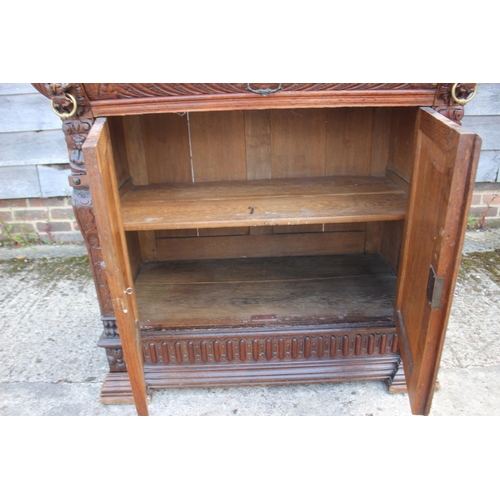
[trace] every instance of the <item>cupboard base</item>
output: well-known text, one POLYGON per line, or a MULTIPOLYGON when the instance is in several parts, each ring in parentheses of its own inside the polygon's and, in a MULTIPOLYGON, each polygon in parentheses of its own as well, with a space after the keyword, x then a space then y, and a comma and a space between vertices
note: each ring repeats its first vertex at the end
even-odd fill
MULTIPOLYGON (((307 361, 279 361, 232 364, 163 365, 159 366, 145 365, 145 377, 150 399, 152 390, 183 388, 197 388, 243 386, 259 386, 322 383, 366 381, 385 381, 389 384, 398 368, 401 359, 396 353, 382 356, 378 356, 307 361)), ((133 404, 132 394, 127 372, 109 372, 102 387, 100 401, 104 404, 133 404)))

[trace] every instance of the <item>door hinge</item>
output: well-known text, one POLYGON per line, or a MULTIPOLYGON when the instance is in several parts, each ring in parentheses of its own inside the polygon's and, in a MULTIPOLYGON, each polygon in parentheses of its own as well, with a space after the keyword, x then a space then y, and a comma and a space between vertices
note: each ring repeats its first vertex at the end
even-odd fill
POLYGON ((432 309, 433 308, 439 308, 441 304, 442 295, 444 286, 444 277, 438 277, 435 272, 433 267, 431 264, 429 272, 427 288, 427 297, 432 309))

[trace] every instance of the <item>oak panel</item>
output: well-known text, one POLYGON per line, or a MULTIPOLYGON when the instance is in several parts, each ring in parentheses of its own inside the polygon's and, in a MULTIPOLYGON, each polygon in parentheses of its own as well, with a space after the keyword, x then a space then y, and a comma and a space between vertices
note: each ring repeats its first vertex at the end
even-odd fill
POLYGON ((162 115, 147 115, 142 118, 142 125, 144 145, 149 183, 184 182, 192 182, 189 142, 188 121, 186 115, 182 116, 175 114, 164 114, 162 115))
POLYGON ((390 147, 392 114, 393 110, 385 108, 375 108, 373 111, 373 132, 371 158, 371 175, 377 176, 381 176, 385 175, 386 168, 388 164, 390 147))
POLYGON ((372 159, 373 125, 373 108, 367 108, 355 109, 351 108, 328 109, 328 122, 327 126, 328 138, 326 153, 326 175, 370 175, 372 159))
POLYGON ((460 253, 467 224, 467 215, 474 185, 474 179, 481 143, 480 139, 431 109, 421 109, 419 113, 417 151, 415 166, 411 187, 408 223, 405 227, 396 306, 396 320, 397 330, 403 341, 401 352, 412 410, 416 415, 429 413, 460 260, 460 253))
POLYGON ((247 178, 246 165, 245 136, 245 124, 243 110, 221 113, 190 113, 190 124, 194 178, 194 182, 220 181, 227 180, 241 180, 247 178))
POLYGON ((389 267, 379 255, 346 254, 348 255, 326 255, 316 256, 251 258, 247 259, 227 259, 195 260, 151 263, 142 266, 140 274, 136 280, 136 285, 203 283, 211 283, 289 280, 301 280, 320 279, 381 274, 390 274, 389 267))
POLYGON ((415 159, 415 147, 417 114, 417 109, 411 108, 393 109, 392 124, 392 129, 388 167, 391 171, 392 170, 408 183, 411 181, 411 176, 415 159))
POLYGON ((125 235, 119 210, 120 202, 118 195, 118 190, 111 136, 106 119, 100 118, 94 124, 83 146, 88 174, 91 182, 91 192, 96 220, 99 227, 100 243, 104 259, 106 275, 120 336, 135 403, 139 415, 147 415, 146 388, 143 370, 143 358, 138 350, 137 305, 134 295, 129 294, 124 291, 133 287, 133 280, 125 235))
POLYGON ((158 260, 180 260, 252 257, 340 254, 347 253, 362 253, 364 249, 365 237, 363 231, 353 232, 285 234, 254 234, 243 236, 215 236, 203 238, 169 238, 157 239, 158 260))
POLYGON ((123 121, 121 117, 114 117, 109 119, 108 124, 111 143, 113 144, 112 149, 112 153, 114 157, 114 169, 116 177, 117 185, 119 187, 123 185, 128 180, 130 176, 129 164, 125 145, 123 121))
POLYGON ((246 157, 247 179, 267 179, 271 178, 271 119, 269 110, 263 110, 259 111, 245 111, 245 131, 246 157))
POLYGON ((312 177, 325 175, 326 116, 326 109, 299 109, 295 110, 271 110, 271 166, 272 178, 312 177))
POLYGON ((380 257, 359 255, 332 257, 307 258, 257 259, 250 261, 238 259, 231 262, 173 263, 146 265, 136 282, 137 298, 142 327, 150 328, 254 325, 257 317, 268 317, 273 324, 325 324, 391 317, 394 303, 395 278, 380 257))

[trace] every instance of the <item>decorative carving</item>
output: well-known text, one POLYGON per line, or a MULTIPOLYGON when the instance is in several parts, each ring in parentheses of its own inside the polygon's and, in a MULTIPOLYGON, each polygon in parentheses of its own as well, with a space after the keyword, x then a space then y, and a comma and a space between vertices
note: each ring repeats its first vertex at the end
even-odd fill
POLYGON ((101 313, 103 316, 114 317, 114 312, 107 280, 102 253, 93 209, 91 196, 88 188, 73 188, 72 200, 76 219, 86 243, 97 292, 101 308, 101 313))
POLYGON ((247 333, 240 337, 236 336, 229 338, 221 337, 212 339, 201 336, 185 334, 180 338, 176 337, 167 339, 146 337, 143 332, 143 351, 145 364, 187 364, 230 362, 257 362, 288 360, 300 360, 316 358, 352 357, 378 355, 383 355, 397 352, 397 336, 393 328, 385 331, 379 331, 361 334, 355 332, 330 335, 326 332, 317 335, 307 334, 300 335, 288 334, 273 336, 252 336, 247 333))
POLYGON ((440 113, 449 119, 460 125, 462 120, 464 116, 464 106, 456 104, 458 105, 446 107, 436 107, 435 109, 440 113))
POLYGON ((83 144, 93 124, 93 119, 76 119, 63 120, 63 130, 66 140, 70 165, 72 172, 76 174, 86 174, 82 148, 83 144))
MULTIPOLYGON (((147 83, 141 84, 111 83, 93 84, 85 84, 85 89, 91 101, 97 100, 162 97, 189 96, 223 94, 248 94, 247 83, 147 83)), ((434 89, 436 84, 421 83, 417 84, 411 83, 283 83, 280 92, 298 92, 345 91, 376 90, 407 90, 434 89)), ((269 87, 269 83, 259 84, 253 82, 252 89, 263 89, 269 87)))
POLYGON ((127 371, 126 366, 123 355, 123 350, 120 348, 106 348, 106 353, 110 368, 110 371, 115 372, 122 372, 127 371))
POLYGON ((104 331, 103 332, 105 337, 114 338, 119 336, 119 332, 116 321, 116 318, 112 317, 102 317, 101 319, 103 322, 104 327, 104 331))
MULTIPOLYGON (((436 93, 436 102, 434 109, 456 123, 460 125, 464 115, 464 106, 455 102, 452 96, 451 91, 454 84, 447 83, 445 84, 439 84, 436 93)), ((474 91, 476 84, 470 83, 461 83, 456 90, 456 97, 459 99, 466 99, 470 97, 474 91)))
POLYGON ((66 113, 70 112, 73 105, 66 95, 67 93, 71 93, 76 100, 77 104, 77 108, 76 117, 87 118, 92 118, 90 103, 84 88, 84 85, 80 83, 34 83, 33 86, 41 93, 53 101, 55 107, 59 112, 66 113))

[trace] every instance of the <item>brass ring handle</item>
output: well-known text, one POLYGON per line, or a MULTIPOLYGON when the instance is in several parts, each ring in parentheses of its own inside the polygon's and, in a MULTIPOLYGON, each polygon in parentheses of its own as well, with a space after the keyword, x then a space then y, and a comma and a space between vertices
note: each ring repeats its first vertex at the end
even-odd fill
POLYGON ((475 85, 474 90, 472 94, 469 98, 465 99, 461 99, 457 98, 456 94, 456 90, 459 84, 460 83, 455 83, 451 89, 451 93, 453 100, 457 103, 461 105, 464 105, 472 100, 475 96, 477 92, 477 84, 475 85))
POLYGON ((269 88, 265 89, 252 89, 250 83, 247 83, 247 87, 246 90, 264 96, 277 92, 282 89, 282 85, 283 84, 279 83, 277 88, 273 89, 269 88))
POLYGON ((73 110, 69 113, 61 113, 57 111, 54 105, 54 103, 51 99, 51 107, 53 112, 59 117, 63 120, 66 120, 74 116, 77 110, 78 105, 75 98, 72 94, 66 93, 65 92, 65 96, 71 101, 73 105, 73 110))

